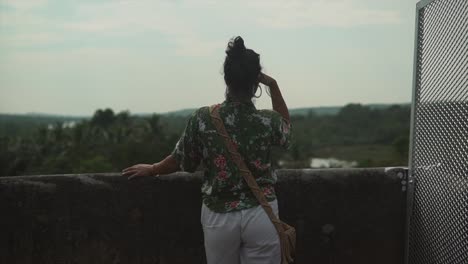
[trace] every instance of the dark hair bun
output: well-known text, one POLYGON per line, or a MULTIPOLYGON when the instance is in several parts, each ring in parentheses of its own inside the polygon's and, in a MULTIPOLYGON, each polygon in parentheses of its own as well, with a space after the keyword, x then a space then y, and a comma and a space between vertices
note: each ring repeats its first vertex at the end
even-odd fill
POLYGON ((244 40, 239 36, 237 36, 229 41, 226 51, 226 54, 230 57, 236 57, 240 56, 245 53, 246 49, 245 45, 244 44, 244 40))
POLYGON ((254 96, 258 83, 258 76, 261 71, 260 56, 251 49, 247 49, 244 44, 244 41, 239 35, 229 41, 226 51, 227 56, 226 56, 224 64, 224 79, 226 84, 230 89, 233 94, 249 97, 254 96))

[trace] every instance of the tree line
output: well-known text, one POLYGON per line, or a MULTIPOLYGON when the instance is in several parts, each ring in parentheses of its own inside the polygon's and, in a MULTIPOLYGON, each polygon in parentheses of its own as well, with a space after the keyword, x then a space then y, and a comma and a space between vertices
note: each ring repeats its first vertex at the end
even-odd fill
MULTIPOLYGON (((64 126, 65 119, 57 119, 52 123, 39 123, 40 116, 16 126, 21 128, 21 133, 12 133, 11 126, 13 118, 0 122, 0 176, 77 173, 116 172, 127 166, 139 163, 153 163, 163 158, 171 152, 180 136, 189 116, 166 116, 154 114, 145 116, 132 115, 127 111, 116 113, 111 109, 98 109, 91 118, 76 119, 74 126, 64 126)), ((319 115, 312 111, 299 115, 292 115, 293 136, 291 147, 288 151, 275 150, 273 154, 274 163, 278 166, 280 160, 287 161, 281 166, 287 168, 307 168, 311 157, 333 157, 341 159, 357 161, 360 167, 407 165, 410 117, 410 106, 398 105, 377 109, 357 104, 350 104, 341 108, 335 115, 319 115)))

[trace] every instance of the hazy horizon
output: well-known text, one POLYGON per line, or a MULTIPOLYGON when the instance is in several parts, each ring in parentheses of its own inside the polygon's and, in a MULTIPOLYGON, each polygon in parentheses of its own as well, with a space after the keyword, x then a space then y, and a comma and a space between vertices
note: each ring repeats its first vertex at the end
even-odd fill
MULTIPOLYGON (((43 115, 48 116, 48 115, 52 116, 77 117, 91 117, 98 109, 104 110, 111 107, 103 107, 96 109, 90 113, 86 114, 77 115, 69 114, 53 113, 37 112, 26 112, 22 113, 8 112, 0 112, 0 115, 43 115)), ((130 111, 130 115, 136 115, 159 114, 170 114, 179 112, 192 110, 196 110, 198 107, 193 108, 185 108, 162 112, 133 112, 128 109, 125 109, 117 111, 111 108, 114 112, 116 114, 123 111, 130 111)), ((289 111, 295 111, 303 109, 308 109, 331 108, 340 108, 345 106, 349 104, 360 104, 362 103, 355 103, 352 102, 342 105, 314 106, 304 107, 289 107, 289 111)), ((400 102, 396 103, 377 103, 361 104, 364 106, 377 105, 382 105, 386 106, 395 105, 410 105, 412 102, 400 102)))
MULTIPOLYGON (((221 73, 225 47, 231 37, 241 34, 247 46, 260 54, 264 71, 277 79, 289 108, 340 106, 350 103, 373 104, 398 104, 411 102, 414 32, 415 1, 329 0, 296 1, 220 2, 207 0, 193 1, 112 1, 0 0, 0 112, 13 114, 32 113, 84 116, 92 115, 96 109, 110 108, 117 112, 128 110, 132 113, 163 113, 209 105, 223 101, 225 87, 221 73)), ((271 108, 269 98, 264 92, 255 105, 259 108, 271 108)))

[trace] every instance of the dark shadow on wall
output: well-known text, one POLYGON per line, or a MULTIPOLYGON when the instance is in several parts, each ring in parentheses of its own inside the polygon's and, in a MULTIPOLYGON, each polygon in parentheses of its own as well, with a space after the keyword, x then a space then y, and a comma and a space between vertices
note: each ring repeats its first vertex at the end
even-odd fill
MULTIPOLYGON (((202 231, 200 221, 201 197, 200 192, 201 174, 178 173, 160 178, 149 177, 130 181, 118 174, 49 175, 44 176, 0 177, 0 225, 1 229, 0 244, 0 263, 22 264, 61 263, 205 263, 202 231)), ((366 169, 288 170, 279 170, 277 188, 281 218, 296 227, 298 234, 296 263, 360 263, 400 264, 403 260, 404 230, 406 206, 406 169, 366 169)))

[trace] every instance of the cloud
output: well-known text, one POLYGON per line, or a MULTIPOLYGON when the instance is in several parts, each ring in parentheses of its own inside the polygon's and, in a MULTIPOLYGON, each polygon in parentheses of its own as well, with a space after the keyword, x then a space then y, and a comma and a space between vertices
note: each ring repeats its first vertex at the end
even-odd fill
POLYGON ((3 37, 0 37, 3 45, 18 47, 43 45, 60 42, 62 39, 58 34, 43 32, 36 33, 16 34, 15 35, 3 37))
POLYGON ((383 7, 376 8, 372 8, 367 0, 291 0, 287 1, 279 0, 266 0, 248 1, 250 0, 225 1, 218 3, 212 0, 189 0, 182 3, 191 8, 198 8, 202 6, 207 9, 211 9, 213 13, 220 12, 226 13, 226 20, 234 20, 238 22, 248 22, 255 26, 276 29, 290 29, 320 27, 353 27, 367 25, 397 24, 402 22, 401 13, 395 10, 389 10, 383 7))
POLYGON ((280 29, 288 29, 318 27, 353 27, 365 25, 397 24, 401 22, 401 18, 399 12, 392 10, 371 9, 359 1, 345 0, 330 0, 326 1, 322 0, 302 1, 284 1, 273 0, 266 2, 249 2, 249 6, 259 11, 259 14, 256 19, 258 23, 265 27, 280 29))
MULTIPOLYGON (((137 36, 143 38, 156 33, 165 37, 173 46, 175 54, 186 56, 204 56, 214 53, 225 46, 225 35, 220 36, 219 31, 225 28, 236 31, 242 28, 248 28, 253 31, 265 29, 280 30, 298 29, 318 27, 331 27, 346 28, 367 25, 398 24, 401 19, 397 11, 369 7, 363 0, 300 0, 282 1, 278 0, 260 1, 239 0, 235 2, 204 0, 169 1, 159 0, 74 2, 72 6, 73 14, 62 19, 48 17, 34 11, 34 8, 47 4, 47 0, 0 0, 4 4, 19 9, 0 13, 0 21, 2 25, 16 31, 14 35, 4 36, 0 30, 0 39, 9 45, 40 45, 67 41, 67 37, 73 39, 78 35, 101 37, 130 37, 137 36), (216 30, 218 34, 210 34, 210 30, 216 30)), ((55 8, 52 3, 48 8, 55 8)))
POLYGON ((370 9, 360 0, 306 0, 281 1, 277 0, 261 1, 250 1, 242 0, 234 2, 205 0, 191 0, 178 2, 168 1, 121 1, 80 5, 77 10, 79 16, 83 18, 77 21, 65 24, 65 28, 89 33, 110 34, 108 35, 160 32, 172 40, 176 47, 176 53, 186 55, 205 55, 224 46, 226 40, 204 35, 198 32, 202 21, 210 18, 203 17, 217 15, 222 18, 220 22, 213 20, 211 27, 230 25, 245 24, 252 28, 261 30, 262 28, 279 29, 289 29, 319 27, 353 27, 365 25, 398 24, 401 19, 398 12, 391 10, 370 9))
POLYGON ((17 9, 30 9, 40 7, 46 5, 48 2, 48 0, 0 0, 0 4, 4 5, 17 9))
POLYGON ((166 36, 175 46, 175 53, 179 55, 190 56, 204 56, 216 51, 225 45, 225 40, 207 37, 197 33, 193 25, 197 24, 196 18, 192 17, 184 17, 178 14, 180 10, 177 10, 184 7, 168 1, 120 1, 108 3, 90 4, 79 6, 77 10, 77 16, 82 18, 80 19, 63 25, 65 29, 81 32, 116 36, 133 35, 148 35, 152 33, 160 33, 166 36))

